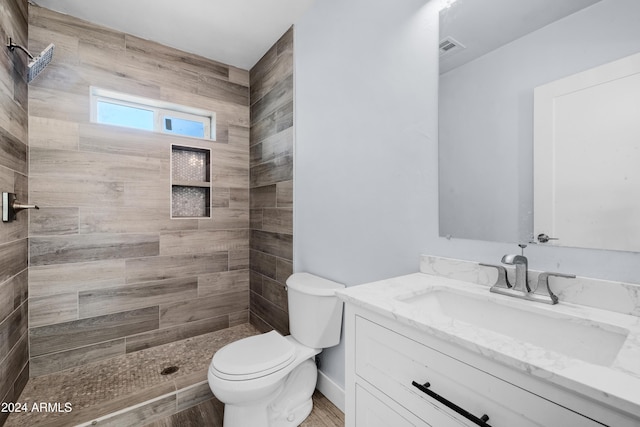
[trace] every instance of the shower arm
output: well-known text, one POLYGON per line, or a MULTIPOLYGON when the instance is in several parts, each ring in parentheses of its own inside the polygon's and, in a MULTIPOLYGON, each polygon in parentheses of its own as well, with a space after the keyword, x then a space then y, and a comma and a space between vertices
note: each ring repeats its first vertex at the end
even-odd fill
POLYGON ((21 49, 24 52, 28 55, 31 60, 35 59, 34 58, 34 57, 27 49, 22 46, 15 43, 13 41, 11 37, 9 37, 9 41, 7 45, 7 46, 12 52, 17 48, 21 49))

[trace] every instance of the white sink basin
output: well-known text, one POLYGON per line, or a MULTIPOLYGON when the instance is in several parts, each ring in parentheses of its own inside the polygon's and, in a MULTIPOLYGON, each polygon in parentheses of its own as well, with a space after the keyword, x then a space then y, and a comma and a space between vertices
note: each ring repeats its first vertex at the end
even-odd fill
POLYGON ((538 303, 512 301, 507 297, 496 297, 494 294, 483 296, 441 289, 434 289, 424 293, 407 297, 396 297, 397 300, 434 315, 443 316, 452 320, 462 322, 523 342, 590 363, 605 366, 611 366, 627 337, 628 331, 616 326, 595 322, 590 320, 557 313, 551 310, 542 310, 534 305, 538 303), (517 304, 517 308, 508 306, 517 304))

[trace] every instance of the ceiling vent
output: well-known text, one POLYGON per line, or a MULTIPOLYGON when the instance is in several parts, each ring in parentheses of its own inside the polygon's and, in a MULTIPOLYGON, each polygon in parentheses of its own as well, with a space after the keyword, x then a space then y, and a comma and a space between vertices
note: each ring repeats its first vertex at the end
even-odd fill
POLYGON ((449 36, 442 40, 440 42, 439 46, 440 56, 450 55, 456 52, 460 51, 466 47, 453 38, 449 36))

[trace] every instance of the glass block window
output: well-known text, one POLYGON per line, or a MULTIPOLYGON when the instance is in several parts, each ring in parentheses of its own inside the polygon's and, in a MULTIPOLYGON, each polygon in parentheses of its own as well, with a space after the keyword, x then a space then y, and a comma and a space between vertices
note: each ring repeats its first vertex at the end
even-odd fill
POLYGON ((210 217, 211 195, 210 162, 211 154, 209 149, 173 145, 171 155, 171 192, 171 211, 172 218, 195 218, 210 217))
POLYGON ((215 113, 191 107, 184 106, 163 101, 143 98, 92 87, 91 92, 91 121, 96 123, 121 126, 194 138, 215 140, 216 131, 215 122, 216 117, 215 113))

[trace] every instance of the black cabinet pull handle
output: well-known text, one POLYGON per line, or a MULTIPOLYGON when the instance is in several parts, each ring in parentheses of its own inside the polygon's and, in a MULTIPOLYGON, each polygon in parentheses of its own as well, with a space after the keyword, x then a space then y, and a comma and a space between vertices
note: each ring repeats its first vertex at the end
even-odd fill
POLYGON ((475 416, 459 406, 436 393, 429 389, 431 383, 420 384, 412 380, 412 385, 429 396, 461 415, 467 419, 482 427, 492 427, 486 422, 489 420, 489 416, 485 414, 479 418, 475 416))

